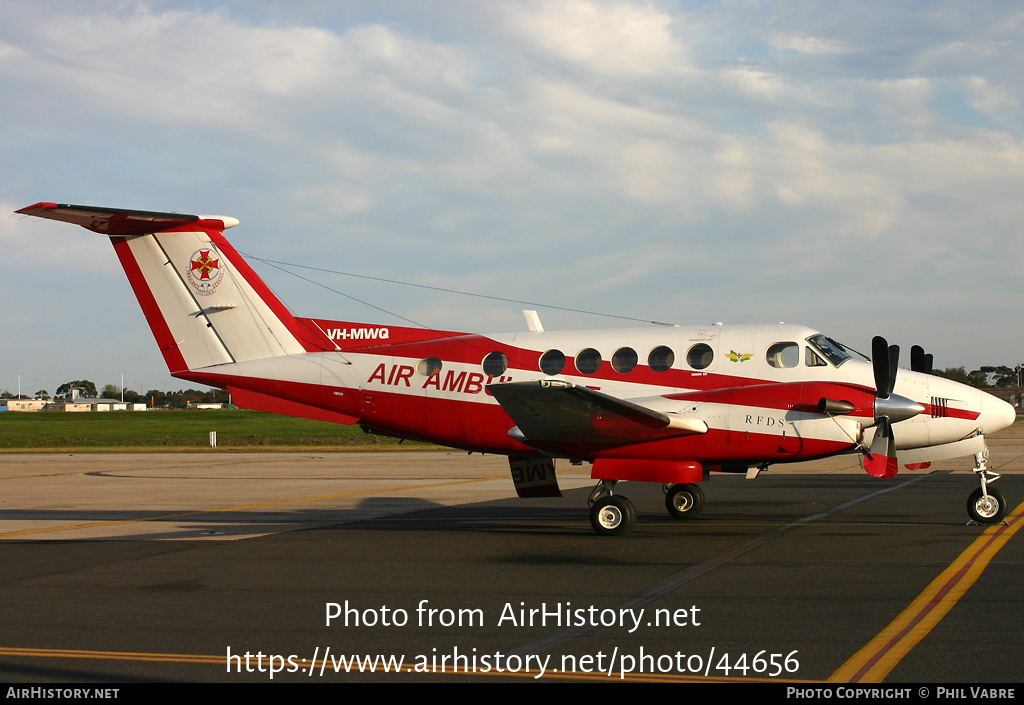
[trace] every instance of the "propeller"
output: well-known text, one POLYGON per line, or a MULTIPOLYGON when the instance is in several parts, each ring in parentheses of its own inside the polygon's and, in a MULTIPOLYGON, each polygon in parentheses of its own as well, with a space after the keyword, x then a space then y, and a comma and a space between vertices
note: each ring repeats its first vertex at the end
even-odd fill
POLYGON ((876 397, 884 399, 889 398, 895 385, 899 354, 899 345, 889 346, 884 338, 880 336, 875 336, 872 341, 872 360, 876 392, 876 397))
POLYGON ((911 349, 911 370, 915 372, 922 372, 928 374, 932 373, 933 361, 933 354, 925 354, 924 348, 918 345, 914 345, 911 349))
MULTIPOLYGON (((875 336, 872 341, 872 361, 876 393, 874 409, 875 423, 875 433, 870 450, 864 457, 864 469, 874 477, 892 478, 898 473, 895 442, 892 431, 892 424, 910 418, 924 411, 924 407, 910 399, 892 393, 895 386, 899 356, 899 347, 895 345, 890 346, 882 336, 875 336)), ((926 357, 922 348, 915 346, 921 353, 915 353, 912 348, 912 359, 916 354, 922 365, 926 357)))

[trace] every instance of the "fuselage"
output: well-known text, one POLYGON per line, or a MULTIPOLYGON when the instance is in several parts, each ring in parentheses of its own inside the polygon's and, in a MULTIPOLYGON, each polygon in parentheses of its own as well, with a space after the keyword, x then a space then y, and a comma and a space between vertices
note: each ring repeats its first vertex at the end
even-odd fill
MULTIPOLYGON (((872 434, 874 393, 872 365, 811 328, 790 324, 671 327, 613 330, 523 332, 490 336, 322 320, 311 321, 337 345, 337 351, 283 356, 179 373, 186 379, 264 394, 333 413, 381 432, 472 450, 507 454, 537 452, 588 460, 601 457, 687 460, 715 464, 799 461, 854 450, 872 434), (708 433, 595 447, 569 443, 526 445, 508 434, 515 424, 488 391, 488 385, 544 379, 562 380, 639 403, 662 412, 699 418, 708 424, 708 433), (853 402, 857 411, 845 415, 823 414, 815 408, 821 398, 836 398, 853 402)), ((894 392, 922 404, 925 412, 893 425, 898 449, 953 443, 973 434, 987 434, 1011 424, 1015 413, 1010 405, 979 390, 929 374, 900 370, 894 392)))

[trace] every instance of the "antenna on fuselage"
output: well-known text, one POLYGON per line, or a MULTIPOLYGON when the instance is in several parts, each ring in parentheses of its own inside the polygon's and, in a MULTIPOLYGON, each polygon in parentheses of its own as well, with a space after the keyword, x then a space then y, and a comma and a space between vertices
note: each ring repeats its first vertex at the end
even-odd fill
POLYGON ((536 310, 523 310, 523 312, 529 331, 536 333, 543 332, 544 329, 536 310))

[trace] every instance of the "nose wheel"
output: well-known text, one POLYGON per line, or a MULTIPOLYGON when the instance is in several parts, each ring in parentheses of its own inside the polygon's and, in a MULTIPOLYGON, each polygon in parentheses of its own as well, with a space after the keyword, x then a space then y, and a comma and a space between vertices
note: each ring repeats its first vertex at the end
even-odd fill
POLYGON ((997 524, 1002 521, 1006 513, 1006 501, 1003 495, 998 489, 989 488, 987 492, 979 488, 971 493, 967 502, 967 510, 971 519, 978 524, 997 524))
POLYGON ((967 511, 970 518, 974 523, 987 525, 1002 523, 1007 511, 1007 503, 1003 494, 997 489, 991 488, 989 484, 999 479, 1001 475, 987 468, 988 451, 987 446, 982 452, 975 454, 976 466, 973 470, 979 478, 981 486, 970 494, 967 503, 967 511))

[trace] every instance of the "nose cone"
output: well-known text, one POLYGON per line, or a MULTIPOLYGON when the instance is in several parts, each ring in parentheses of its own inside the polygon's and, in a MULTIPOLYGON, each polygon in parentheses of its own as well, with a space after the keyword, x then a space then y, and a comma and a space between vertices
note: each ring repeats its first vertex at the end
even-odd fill
POLYGON ((1016 420, 1016 411, 1012 405, 992 395, 983 394, 980 420, 983 433, 987 435, 998 431, 1011 425, 1016 420))

